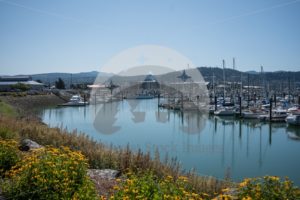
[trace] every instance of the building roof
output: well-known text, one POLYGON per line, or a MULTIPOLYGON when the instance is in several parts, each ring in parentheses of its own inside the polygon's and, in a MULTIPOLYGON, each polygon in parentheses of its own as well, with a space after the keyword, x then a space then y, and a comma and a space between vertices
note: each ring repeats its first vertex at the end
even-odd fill
POLYGON ((44 84, 36 82, 37 81, 0 81, 0 85, 12 85, 20 83, 27 85, 33 85, 37 86, 38 85, 43 86, 44 84))
POLYGON ((157 82, 156 78, 151 74, 150 74, 146 76, 143 82, 157 82))
POLYGON ((18 81, 16 82, 23 81, 28 81, 32 80, 31 76, 23 75, 19 75, 17 76, 0 76, 0 82, 8 82, 13 81, 11 82, 18 81))

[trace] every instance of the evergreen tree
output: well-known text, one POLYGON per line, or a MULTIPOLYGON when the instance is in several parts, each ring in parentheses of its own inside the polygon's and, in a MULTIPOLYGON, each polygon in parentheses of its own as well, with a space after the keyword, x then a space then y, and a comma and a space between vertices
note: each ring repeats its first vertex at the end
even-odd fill
POLYGON ((59 77, 58 81, 55 82, 55 85, 57 89, 65 89, 65 85, 64 81, 60 78, 59 77))

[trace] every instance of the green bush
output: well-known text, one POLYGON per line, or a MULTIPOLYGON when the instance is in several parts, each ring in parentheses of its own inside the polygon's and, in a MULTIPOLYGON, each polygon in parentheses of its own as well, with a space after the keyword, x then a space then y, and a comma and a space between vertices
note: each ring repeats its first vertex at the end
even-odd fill
POLYGON ((0 139, 13 139, 18 138, 18 134, 15 132, 11 130, 6 127, 0 127, 0 139))
POLYGON ((64 147, 59 149, 50 147, 39 149, 32 152, 14 167, 10 171, 8 175, 10 179, 5 182, 2 189, 5 196, 10 199, 96 199, 97 195, 93 184, 87 176, 87 161, 81 153, 72 151, 68 148, 64 147))
POLYGON ((17 83, 13 85, 12 84, 12 89, 17 89, 22 91, 26 91, 30 89, 31 88, 27 85, 22 83, 17 83))
POLYGON ((163 178, 157 177, 150 172, 148 173, 144 173, 139 175, 133 174, 127 174, 127 179, 123 180, 119 179, 116 180, 120 183, 114 187, 115 192, 108 199, 158 199, 191 199, 209 199, 209 195, 205 193, 197 194, 195 191, 188 183, 188 178, 184 176, 181 176, 175 179, 171 176, 167 176, 163 178))
POLYGON ((0 140, 0 176, 3 177, 4 177, 5 173, 13 167, 20 159, 18 151, 17 142, 12 140, 0 140))
POLYGON ((267 200, 272 199, 300 199, 300 192, 299 188, 295 187, 291 181, 287 178, 284 179, 286 180, 282 180, 278 177, 274 176, 267 176, 258 178, 246 179, 242 182, 239 184, 238 193, 238 197, 241 199, 248 199, 259 200, 263 199, 267 200))

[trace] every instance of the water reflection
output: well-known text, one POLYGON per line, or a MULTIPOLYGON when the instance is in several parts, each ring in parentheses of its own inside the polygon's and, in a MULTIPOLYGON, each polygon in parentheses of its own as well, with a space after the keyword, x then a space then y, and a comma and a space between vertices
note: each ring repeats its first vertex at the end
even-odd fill
MULTIPOLYGON (((150 100, 150 105, 147 105, 146 101, 141 102, 140 100, 131 100, 124 100, 123 102, 117 101, 109 103, 103 103, 96 115, 94 122, 94 126, 99 133, 108 134, 112 134, 117 132, 121 130, 123 126, 116 126, 118 119, 117 115, 120 111, 125 112, 129 111, 132 115, 131 120, 134 124, 139 123, 147 123, 146 116, 150 114, 150 121, 152 117, 151 115, 154 115, 156 122, 163 123, 170 123, 170 111, 164 110, 157 107, 156 112, 154 108, 156 106, 150 100), (125 105, 120 108, 120 104, 125 105)), ((179 112, 174 112, 174 115, 181 120, 180 129, 183 132, 189 134, 197 134, 201 132, 205 127, 207 117, 208 116, 200 112, 195 112, 191 111, 187 112, 181 112, 177 111, 179 112)))
POLYGON ((93 124, 96 130, 100 133, 107 134, 111 134, 116 132, 120 130, 121 128, 121 126, 115 126, 114 124, 116 123, 117 119, 117 117, 116 116, 119 111, 118 107, 119 103, 120 102, 112 102, 108 104, 108 103, 103 104, 96 116, 93 124))
POLYGON ((288 126, 286 130, 286 132, 288 136, 288 138, 296 141, 300 141, 300 128, 298 127, 292 126, 288 126))
POLYGON ((86 133, 96 140, 101 141, 108 145, 123 146, 130 144, 131 148, 154 152, 157 148, 163 157, 166 153, 171 157, 177 157, 185 169, 195 168, 198 172, 223 178, 225 170, 229 169, 233 180, 239 180, 245 177, 261 176, 266 174, 291 177, 293 181, 300 185, 300 174, 298 173, 300 166, 300 162, 296 159, 300 150, 300 128, 288 126, 284 123, 262 123, 256 120, 242 120, 229 117, 219 117, 211 116, 197 112, 185 112, 165 110, 157 107, 157 100, 128 100, 98 105, 90 105, 84 108, 67 108, 51 109, 45 110, 42 114, 43 121, 51 126, 59 126, 62 122, 67 126, 69 130, 76 129, 86 133))
POLYGON ((189 111, 191 112, 180 112, 181 117, 182 121, 182 126, 181 124, 180 128, 184 133, 191 134, 198 134, 202 132, 202 131, 205 127, 207 116, 200 112, 195 112, 189 111))
POLYGON ((158 111, 155 112, 156 120, 156 122, 163 123, 165 123, 169 121, 169 115, 170 111, 167 111, 163 109, 159 108, 158 107, 158 111))

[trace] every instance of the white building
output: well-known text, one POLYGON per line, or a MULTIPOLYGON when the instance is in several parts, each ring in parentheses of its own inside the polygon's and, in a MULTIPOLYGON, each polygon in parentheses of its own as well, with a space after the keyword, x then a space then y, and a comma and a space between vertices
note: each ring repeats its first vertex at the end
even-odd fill
POLYGON ((23 76, 0 76, 0 91, 9 91, 13 89, 13 85, 15 85, 19 83, 29 86, 30 89, 35 90, 41 90, 44 88, 44 84, 33 81, 31 77, 29 76, 25 76, 21 75, 23 76))

